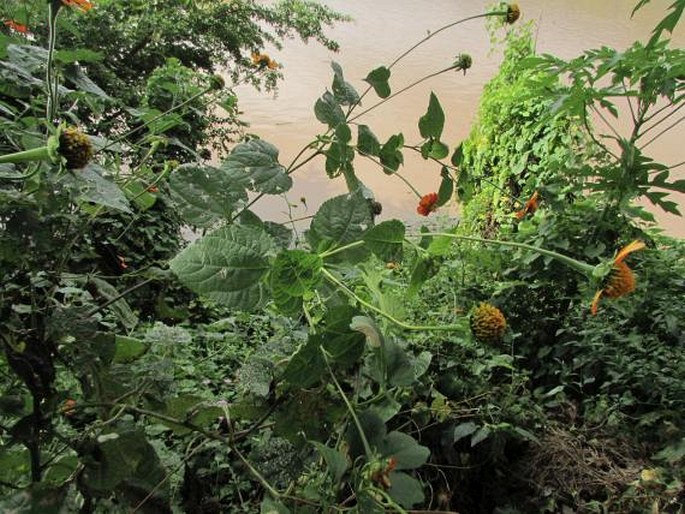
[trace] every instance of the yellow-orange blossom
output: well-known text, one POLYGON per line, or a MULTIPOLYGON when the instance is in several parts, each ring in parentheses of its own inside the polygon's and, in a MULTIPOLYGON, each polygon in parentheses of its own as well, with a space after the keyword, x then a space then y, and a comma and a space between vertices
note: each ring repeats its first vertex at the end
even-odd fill
POLYGON ((66 6, 76 7, 85 13, 93 7, 93 3, 88 0, 62 0, 62 4, 66 6))
POLYGON ((612 270, 606 285, 600 290, 595 293, 590 311, 593 315, 597 313, 599 301, 603 295, 613 298, 617 298, 628 294, 634 290, 636 285, 636 280, 632 271, 624 261, 629 254, 645 248, 645 243, 638 240, 634 240, 619 251, 613 261, 612 270))

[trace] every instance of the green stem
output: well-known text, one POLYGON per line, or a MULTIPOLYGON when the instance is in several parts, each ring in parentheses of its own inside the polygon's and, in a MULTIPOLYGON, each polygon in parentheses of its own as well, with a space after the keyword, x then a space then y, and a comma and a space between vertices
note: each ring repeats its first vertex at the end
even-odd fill
POLYGON ((479 238, 479 237, 459 235, 448 233, 434 232, 436 233, 427 232, 419 234, 421 237, 428 236, 433 236, 438 237, 442 236, 460 240, 464 240, 496 245, 513 247, 532 251, 555 259, 563 263, 590 278, 593 276, 594 266, 553 251, 537 247, 523 243, 479 238))
POLYGON ((444 73, 455 69, 456 65, 454 63, 453 65, 425 76, 394 93, 385 98, 358 114, 352 117, 347 120, 348 123, 353 121, 368 113, 399 95, 420 84, 425 81, 444 73))
POLYGON ((47 106, 46 113, 48 124, 54 121, 58 100, 58 89, 56 81, 53 77, 53 71, 54 53, 56 45, 56 38, 57 28, 56 21, 61 5, 61 1, 53 0, 49 3, 48 10, 48 15, 49 19, 48 28, 49 29, 48 54, 46 70, 47 106))
POLYGON ((47 146, 44 146, 27 150, 4 155, 0 156, 0 163, 17 163, 35 161, 50 160, 50 154, 47 146))
POLYGON ((358 247, 364 244, 364 240, 360 240, 337 248, 318 254, 323 259, 350 249, 358 247))
POLYGON ((179 104, 174 106, 167 110, 161 113, 139 126, 134 128, 110 142, 98 151, 99 152, 103 151, 121 142, 135 133, 147 127, 156 121, 173 112, 185 106, 206 94, 210 92, 215 91, 215 87, 207 87, 179 104))
POLYGON ((427 325, 412 325, 401 321, 377 307, 364 300, 357 295, 327 270, 323 267, 322 273, 329 281, 338 287, 351 298, 365 307, 377 313, 396 325, 406 330, 421 331, 463 331, 463 326, 455 324, 449 325, 435 325, 431 326, 427 325))
POLYGON ((365 157, 392 175, 390 176, 396 176, 406 184, 419 199, 423 197, 418 190, 403 176, 395 170, 383 164, 378 160, 374 159, 372 156, 361 151, 357 147, 357 151, 361 156, 365 157))
POLYGON ((330 375, 352 418, 359 433, 360 438, 362 442, 367 459, 370 462, 373 458, 373 453, 364 431, 355 411, 336 378, 330 366, 325 349, 321 347, 323 358, 330 375))
MULTIPOLYGON (((391 69, 405 57, 417 48, 440 33, 462 23, 480 18, 492 16, 506 16, 508 11, 497 11, 493 12, 471 16, 461 19, 443 26, 430 33, 421 40, 416 43, 407 50, 398 56, 387 68, 391 69)), ((361 104, 362 99, 369 93, 373 86, 368 86, 359 98, 355 104, 351 106, 349 113, 351 113, 354 108, 361 104)))

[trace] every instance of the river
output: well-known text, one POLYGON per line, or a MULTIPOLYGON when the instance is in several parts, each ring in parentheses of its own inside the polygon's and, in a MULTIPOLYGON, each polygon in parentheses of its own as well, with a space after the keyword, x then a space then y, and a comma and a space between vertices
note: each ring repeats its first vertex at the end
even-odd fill
MULTIPOLYGON (((283 66, 284 78, 276 94, 260 93, 246 87, 237 87, 240 107, 250 125, 248 131, 277 146, 280 151, 279 162, 287 163, 324 128, 314 117, 312 105, 332 81, 331 60, 342 65, 346 79, 362 92, 366 85, 362 80, 373 68, 390 62, 427 34, 452 21, 484 12, 492 2, 480 0, 330 0, 325 3, 334 9, 352 16, 355 21, 341 24, 327 31, 328 36, 340 43, 340 52, 333 53, 316 44, 304 44, 298 40, 288 41, 282 51, 266 48, 270 55, 283 66)), ((403 132, 408 143, 421 141, 415 124, 427 108, 430 91, 435 92, 447 114, 443 139, 451 147, 467 137, 475 117, 482 88, 496 72, 501 59, 501 51, 491 44, 484 21, 480 18, 436 35, 401 62, 393 71, 390 83, 395 91, 419 78, 448 66, 457 54, 464 52, 473 56, 473 66, 468 72, 443 74, 393 99, 358 121, 369 125, 382 142, 396 132, 403 132)), ((654 0, 630 19, 630 13, 637 0, 524 0, 519 2, 522 12, 520 23, 532 20, 536 23, 536 45, 539 53, 550 53, 563 58, 575 57, 584 50, 603 46, 626 49, 635 40, 647 41, 653 27, 662 19, 671 0, 654 0)), ((325 175, 323 158, 317 158, 296 172, 287 203, 281 198, 270 198, 255 205, 255 211, 266 219, 284 221, 313 214, 323 200, 345 191, 344 180, 329 180, 325 175)), ((376 165, 357 156, 355 161, 357 173, 384 206, 381 220, 394 217, 410 220, 416 217, 417 198, 399 178, 385 175, 376 165)), ((423 194, 438 190, 439 168, 405 151, 405 164, 399 171, 423 194)), ((684 161, 685 122, 650 145, 649 156, 669 166, 684 161)), ((648 206, 667 233, 685 238, 685 221, 648 206)), ((673 46, 681 47, 685 41, 684 20, 672 36, 673 46)), ((671 195, 673 199, 685 210, 685 195, 671 195)), ((458 206, 440 209, 442 214, 453 215, 458 212, 458 206)), ((685 178, 684 165, 672 173, 679 178, 685 178)), ((365 108, 376 102, 373 94, 365 99, 365 108)))

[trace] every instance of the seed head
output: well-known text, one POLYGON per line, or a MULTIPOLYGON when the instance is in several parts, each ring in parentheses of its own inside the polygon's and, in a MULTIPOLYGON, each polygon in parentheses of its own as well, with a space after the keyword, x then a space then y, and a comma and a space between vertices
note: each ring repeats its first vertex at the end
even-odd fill
POLYGON ((59 154, 66 159, 66 169, 79 169, 85 167, 92 158, 94 153, 90 138, 75 127, 68 127, 61 131, 59 138, 59 154))
POLYGON ((473 61, 472 57, 468 54, 464 54, 457 55, 457 59, 455 62, 455 70, 463 70, 465 73, 467 69, 471 68, 473 61))
POLYGON ((504 335, 507 326, 505 318, 502 312, 496 307, 486 302, 482 302, 472 311, 470 322, 471 330, 476 340, 485 343, 496 343, 501 341, 504 335))
POLYGON ((519 18, 521 14, 520 8, 517 3, 510 3, 507 8, 506 21, 508 24, 512 24, 516 22, 519 18))

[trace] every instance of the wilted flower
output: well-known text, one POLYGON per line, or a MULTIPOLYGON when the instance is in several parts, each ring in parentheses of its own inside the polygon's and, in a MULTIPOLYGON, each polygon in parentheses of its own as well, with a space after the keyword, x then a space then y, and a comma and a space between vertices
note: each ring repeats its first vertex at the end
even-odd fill
POLYGON ((81 132, 76 127, 68 127, 61 131, 59 138, 59 154, 66 159, 66 165, 67 169, 77 169, 85 167, 92 158, 94 151, 89 137, 81 132))
POLYGON ((481 302, 478 306, 474 308, 471 314, 470 323, 471 330, 476 340, 485 343, 498 343, 503 337, 507 326, 506 320, 502 312, 497 307, 485 302, 481 302))
POLYGON ((429 214, 437 209, 438 194, 433 192, 426 195, 422 197, 417 208, 417 214, 424 216, 428 216, 429 214))
POLYGON ((515 23, 519 19, 521 12, 519 7, 517 3, 512 3, 507 6, 506 22, 510 24, 515 23))
POLYGON ((536 190, 532 196, 525 204, 523 208, 515 213, 516 218, 520 220, 524 218, 528 214, 533 214, 537 209, 539 205, 539 195, 536 190))
POLYGON ((632 271, 624 261, 627 256, 631 253, 642 249, 646 246, 644 242, 638 240, 634 240, 619 251, 613 261, 612 265, 612 269, 605 286, 600 290, 595 293, 591 307, 591 312, 593 315, 597 313, 599 302, 602 296, 607 296, 611 298, 617 298, 628 294, 635 290, 636 284, 636 280, 632 271))
POLYGON ((72 399, 67 399, 63 404, 61 411, 63 415, 70 416, 74 414, 74 412, 73 412, 76 407, 76 401, 72 399))
POLYGON ((471 68, 473 61, 472 57, 468 54, 464 53, 458 55, 456 61, 454 62, 455 70, 463 70, 465 74, 467 69, 471 68))
POLYGON ((276 69, 278 66, 277 62, 271 59, 267 54, 263 54, 255 51, 252 55, 252 60, 253 64, 258 66, 261 68, 267 67, 269 69, 276 69))
POLYGON ((27 26, 19 23, 12 20, 5 20, 4 23, 10 30, 23 34, 27 34, 29 32, 27 26))
POLYGON ((94 4, 88 0, 62 0, 62 4, 66 6, 75 7, 79 9, 83 12, 87 12, 92 8, 94 4))

